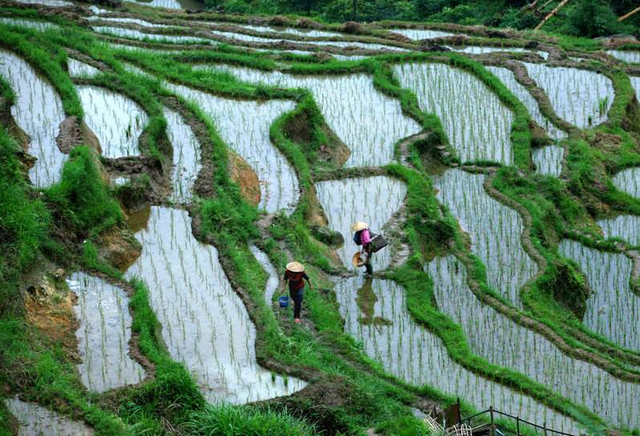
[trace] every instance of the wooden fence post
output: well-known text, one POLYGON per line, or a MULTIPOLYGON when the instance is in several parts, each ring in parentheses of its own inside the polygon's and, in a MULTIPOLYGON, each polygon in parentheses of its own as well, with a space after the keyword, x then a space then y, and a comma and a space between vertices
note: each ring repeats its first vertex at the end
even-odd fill
POLYGON ((517 431, 517 435, 519 436, 521 435, 520 430, 520 422, 519 417, 516 417, 516 423, 517 431))
POLYGON ((494 411, 493 406, 490 406, 490 436, 495 436, 495 428, 494 415, 494 411))

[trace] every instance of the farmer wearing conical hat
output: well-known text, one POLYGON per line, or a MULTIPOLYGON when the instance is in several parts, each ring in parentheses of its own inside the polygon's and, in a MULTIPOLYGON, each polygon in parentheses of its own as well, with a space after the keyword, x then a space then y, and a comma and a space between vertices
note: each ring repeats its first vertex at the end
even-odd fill
POLYGON ((356 244, 362 246, 362 250, 354 256, 354 264, 357 266, 365 266, 367 275, 372 275, 373 271, 371 263, 372 256, 373 254, 371 240, 371 233, 369 229, 369 225, 365 222, 361 221, 357 221, 352 227, 352 229, 355 233, 353 239, 356 244))
POLYGON ((309 286, 309 289, 312 289, 309 277, 304 271, 304 265, 295 261, 287 264, 284 276, 284 282, 289 282, 289 291, 290 297, 294 302, 294 315, 295 323, 298 324, 301 322, 300 317, 305 285, 304 281, 306 280, 309 286))

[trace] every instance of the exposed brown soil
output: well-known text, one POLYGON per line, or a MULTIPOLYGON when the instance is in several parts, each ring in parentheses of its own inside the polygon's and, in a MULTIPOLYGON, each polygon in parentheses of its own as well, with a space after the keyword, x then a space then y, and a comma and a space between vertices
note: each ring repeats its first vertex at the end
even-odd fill
POLYGON ((79 145, 86 145, 93 149, 96 153, 101 154, 102 150, 97 137, 86 124, 84 121, 80 122, 76 116, 72 116, 65 118, 60 125, 58 135, 56 140, 58 147, 63 153, 67 154, 74 148, 79 145))
POLYGON ((101 234, 98 240, 98 249, 100 257, 118 269, 124 271, 135 262, 140 255, 142 248, 129 229, 115 227, 101 234))
POLYGON ((54 269, 44 273, 34 273, 32 278, 24 285, 23 294, 26 319, 44 335, 55 343, 60 344, 67 357, 74 361, 79 361, 79 355, 75 333, 79 326, 73 307, 78 297, 67 288, 65 281, 66 272, 62 269, 54 269))
POLYGON ((259 204, 261 197, 260 185, 258 177, 256 173, 242 157, 233 151, 229 151, 229 174, 231 178, 240 188, 241 195, 251 205, 256 206, 259 204))

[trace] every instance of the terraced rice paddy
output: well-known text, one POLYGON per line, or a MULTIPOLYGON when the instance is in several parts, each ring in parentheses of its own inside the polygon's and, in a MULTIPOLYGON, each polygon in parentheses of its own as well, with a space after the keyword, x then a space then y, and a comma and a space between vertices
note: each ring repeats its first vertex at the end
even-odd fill
POLYGON ((454 33, 439 31, 435 30, 421 29, 390 29, 391 32, 405 36, 410 39, 415 40, 422 40, 438 38, 443 37, 447 37, 455 35, 454 33))
POLYGON ((50 22, 24 19, 11 18, 5 17, 0 17, 0 23, 22 27, 30 28, 42 31, 49 29, 56 29, 60 27, 50 22))
POLYGON ((69 57, 68 62, 68 72, 71 77, 87 77, 91 78, 96 76, 100 74, 100 70, 92 66, 69 57))
MULTIPOLYGON (((0 50, 0 72, 17 96, 10 114, 31 138, 24 150, 38 159, 27 175, 38 189, 57 183, 66 156, 57 146, 60 122, 74 114, 94 132, 100 144, 103 176, 98 181, 82 180, 92 192, 120 202, 127 218, 120 228, 101 225, 120 216, 85 217, 73 208, 82 188, 37 191, 16 184, 27 200, 41 198, 53 221, 38 256, 47 261, 45 277, 53 283, 61 270, 76 300, 70 342, 49 349, 45 340, 29 345, 43 348, 46 359, 34 368, 71 386, 67 397, 24 372, 14 382, 0 369, 0 398, 20 424, 20 434, 93 434, 93 429, 11 395, 19 395, 95 425, 98 433, 111 425, 136 433, 189 432, 195 415, 217 411, 202 407, 203 401, 236 405, 267 400, 293 420, 315 422, 317 434, 362 434, 416 410, 420 417, 432 407, 452 404, 440 394, 463 399, 465 416, 491 407, 570 435, 591 434, 601 425, 611 431, 640 430, 640 383, 633 382, 640 352, 640 297, 632 289, 633 252, 602 252, 566 239, 578 209, 593 214, 605 238, 621 238, 630 250, 640 245, 640 218, 632 214, 640 197, 640 169, 632 168, 634 148, 601 146, 592 128, 606 121, 615 95, 611 80, 584 61, 581 69, 523 64, 540 89, 529 91, 507 67, 482 67, 481 62, 512 66, 527 53, 547 57, 556 50, 587 57, 575 41, 545 40, 545 51, 525 49, 531 37, 514 36, 508 48, 476 28, 454 27, 450 31, 363 25, 363 32, 342 33, 338 26, 296 21, 297 28, 266 25, 281 20, 150 10, 125 4, 114 11, 79 5, 63 17, 80 25, 72 30, 11 11, 0 25, 11 36, 17 26, 34 29, 21 51, 37 44, 61 51, 52 60, 0 50), (601 336, 598 348, 579 335, 565 308, 549 300, 563 273, 554 267, 564 257, 575 261, 593 292, 586 301, 583 328, 601 336), (315 285, 306 295, 302 324, 271 313, 282 277, 269 259, 304 261, 315 285), (392 243, 373 257, 374 277, 364 277, 350 262, 360 247, 353 243, 351 225, 361 219, 392 243), (483 37, 485 46, 454 46, 450 64, 421 62, 444 59, 445 53, 402 55, 422 40, 466 34, 483 37), (119 264, 122 246, 129 264, 123 281, 106 266, 119 264), (537 246, 547 247, 548 267, 542 272, 533 260, 537 246), (523 288, 536 277, 540 278, 527 296, 548 296, 523 307, 523 288), (599 190, 598 204, 580 197, 587 180, 599 190), (601 163, 613 176, 613 184, 633 198, 611 192, 607 177, 601 180, 601 163), (436 116, 447 135, 444 143, 432 141, 436 116), (105 79, 97 65, 115 77, 108 89, 88 85, 105 79), (127 242, 127 225, 142 248, 140 257, 127 242), (199 72, 183 79, 174 73, 187 64, 199 72), (488 87, 492 73, 511 93, 488 87), (480 299, 471 291, 496 295, 502 303, 480 299), (533 227, 524 229, 522 207, 528 210, 533 227), (343 245, 327 245, 338 239, 318 223, 343 236, 343 245), (178 363, 193 377, 199 390, 192 389, 178 363), (578 141, 585 142, 594 155, 582 156, 578 141), (282 125, 275 122, 296 109, 300 112, 282 125), (160 108, 167 124, 151 122, 160 108), (505 198, 523 199, 517 212, 505 198), (501 193, 484 187, 490 176, 501 193), (470 254, 473 272, 452 254, 466 260, 470 254), (311 183, 327 222, 317 211, 311 183), (134 50, 165 54, 145 58, 134 50), (532 118, 528 119, 513 97, 520 100, 532 118), (366 49, 395 53, 384 58, 366 49), (183 410, 183 404, 198 404, 198 410, 183 410), (54 61, 64 70, 47 71, 54 61), (265 274, 246 267, 260 264, 265 274), (581 130, 571 129, 551 112, 581 130), (115 80, 124 68, 127 80, 115 80)), ((606 138, 638 139, 624 130, 636 120, 633 114, 621 122, 612 117, 606 138)), ((202 6, 189 0, 153 0, 146 5, 179 10, 202 6)), ((43 301, 39 286, 27 287, 27 312, 43 301)), ((26 325, 35 332, 40 319, 29 314, 26 325)), ((267 413, 252 405, 228 410, 267 413)), ((640 97, 640 77, 629 78, 640 97)), ((0 41, 6 48, 12 39, 3 34, 0 41)), ((608 69, 621 64, 602 58, 608 69)), ((42 0, 58 7, 67 2, 42 0)))
MULTIPOLYGON (((344 237, 345 243, 337 252, 344 265, 351 269, 355 268, 351 263, 352 256, 361 248, 352 241, 353 232, 350 227, 357 221, 366 221, 374 233, 381 233, 385 225, 389 220, 400 208, 406 194, 406 186, 397 180, 381 176, 357 179, 348 179, 320 182, 316 184, 317 195, 329 222, 329 227, 334 231, 339 233, 344 237)), ((372 265, 375 271, 382 270, 388 266, 390 259, 390 252, 386 249, 373 255, 372 265)))
POLYGON ((499 366, 509 368, 523 374, 579 404, 603 415, 608 421, 617 426, 634 426, 640 420, 640 410, 635 406, 640 400, 640 385, 622 382, 613 376, 591 364, 566 356, 543 336, 517 324, 478 300, 466 284, 467 276, 465 267, 452 256, 432 260, 424 269, 434 280, 434 292, 438 309, 461 326, 474 353, 499 366))
POLYGON ((205 397, 212 402, 225 401, 238 404, 290 394, 304 387, 305 383, 293 378, 284 378, 263 369, 256 363, 255 350, 256 332, 243 304, 231 287, 218 260, 218 253, 215 247, 202 244, 195 240, 192 234, 190 219, 185 211, 152 206, 148 224, 135 235, 143 246, 142 257, 126 272, 129 277, 139 276, 149 285, 151 305, 164 328, 162 333, 172 358, 185 364, 196 379, 205 397))
POLYGON ((94 26, 93 30, 99 33, 117 37, 137 40, 179 44, 215 44, 215 41, 203 38, 184 36, 179 36, 145 33, 135 30, 118 27, 102 26, 94 26))
POLYGON ((57 182, 60 178, 62 167, 67 158, 58 148, 56 142, 60 124, 65 118, 61 100, 51 85, 38 76, 31 66, 13 53, 0 49, 0 73, 9 83, 11 87, 15 92, 16 103, 11 107, 11 113, 17 123, 30 138, 28 146, 28 153, 37 159, 34 165, 29 171, 29 177, 32 183, 39 187, 47 187, 57 182))
POLYGON ((578 69, 559 67, 548 67, 540 64, 524 63, 529 75, 548 95, 554 110, 559 116, 571 124, 581 128, 586 128, 595 126, 607 120, 607 113, 614 99, 614 90, 611 81, 605 76, 594 72, 578 69))
POLYGON ((267 282, 265 286, 264 293, 265 300, 268 306, 273 306, 273 297, 278 289, 280 281, 278 272, 277 272, 266 254, 254 245, 253 244, 250 248, 253 254, 268 275, 267 282))
POLYGON ((128 355, 132 321, 128 307, 128 297, 124 291, 102 280, 83 273, 73 273, 67 281, 69 287, 78 297, 78 302, 75 308, 80 327, 76 333, 80 349, 81 362, 78 366, 83 383, 90 391, 101 392, 141 382, 144 378, 145 372, 141 366, 128 355))
POLYGON ((621 215, 614 218, 604 219, 600 220, 597 222, 606 238, 618 238, 622 239, 632 246, 640 246, 640 217, 629 215, 621 215))
POLYGON ((148 1, 136 0, 123 0, 129 2, 136 3, 159 8, 175 9, 196 10, 202 10, 202 4, 193 0, 152 0, 148 1))
POLYGON ((442 176, 434 177, 434 187, 438 190, 437 198, 457 220, 462 230, 469 236, 471 243, 471 251, 485 264, 488 283, 492 289, 517 307, 522 306, 519 296, 520 289, 530 280, 537 271, 537 266, 521 246, 521 237, 523 230, 523 222, 518 213, 489 196, 483 188, 485 176, 454 169, 445 172, 442 176))
POLYGON ((629 63, 640 63, 640 52, 636 51, 611 50, 610 50, 608 50, 607 53, 612 56, 621 61, 629 63))
POLYGON ((586 247, 575 241, 565 240, 559 245, 559 250, 562 255, 576 262, 586 277, 590 287, 594 292, 587 301, 587 310, 583 320, 585 326, 620 346, 637 351, 640 350, 640 325, 637 321, 640 316, 640 297, 631 290, 629 281, 631 276, 632 262, 622 254, 608 253, 586 247))
POLYGON ((578 430, 571 420, 545 407, 528 397, 471 373, 451 359, 439 338, 416 323, 407 311, 405 290, 393 281, 355 277, 338 281, 336 285, 336 296, 340 306, 340 312, 345 321, 345 331, 363 343, 366 354, 382 364, 386 371, 406 382, 416 386, 428 385, 454 396, 464 393, 466 399, 480 410, 488 403, 515 416, 534 422, 545 422, 551 427, 576 434, 578 430))
POLYGON ((180 115, 175 112, 165 108, 164 113, 167 123, 167 133, 173 148, 173 173, 171 178, 172 182, 172 193, 170 200, 180 203, 187 203, 191 200, 192 194, 192 188, 195 181, 201 168, 201 160, 199 146, 197 139, 189 126, 185 124, 180 115))
POLYGON ((6 406, 19 423, 19 436, 36 436, 45 435, 68 436, 92 436, 94 431, 82 423, 72 421, 56 413, 35 404, 21 401, 19 398, 15 397, 4 401, 6 406))
POLYGON ((562 165, 564 154, 564 149, 559 146, 552 145, 550 146, 545 146, 532 151, 532 160, 536 167, 537 174, 559 177, 562 172, 562 165))
POLYGON ((140 154, 139 145, 139 137, 148 122, 148 116, 135 102, 121 95, 106 89, 90 86, 78 86, 77 90, 85 112, 85 121, 100 141, 103 156, 109 158, 117 158, 127 156, 135 156, 140 154))
POLYGON ((293 103, 286 101, 273 101, 263 102, 230 100, 211 95, 182 86, 171 85, 170 89, 182 97, 196 103, 214 121, 222 139, 248 163, 256 173, 260 182, 261 199, 259 207, 271 213, 283 210, 289 213, 293 212, 298 201, 299 191, 297 177, 292 167, 270 141, 269 128, 278 116, 293 109, 293 103))
POLYGON ((513 154, 509 137, 514 116, 483 83, 469 73, 443 64, 403 64, 394 67, 394 71, 402 86, 410 89, 416 94, 420 107, 424 112, 437 114, 452 145, 463 162, 485 160, 508 164, 513 162, 513 154))
POLYGON ((405 137, 420 132, 420 127, 416 122, 402 114, 399 102, 386 96, 374 88, 371 77, 364 74, 341 76, 301 76, 285 74, 279 72, 267 73, 246 68, 230 67, 221 68, 231 73, 243 81, 253 83, 263 83, 273 86, 288 88, 301 88, 308 89, 314 97, 328 125, 348 147, 351 153, 345 164, 346 167, 380 166, 393 162, 394 144, 405 137))
POLYGON ((635 198, 640 198, 640 168, 630 168, 619 172, 611 179, 616 188, 630 195, 635 198))
POLYGON ((507 68, 501 67, 487 66, 486 68, 498 78, 520 101, 524 104, 532 118, 546 131, 551 139, 560 140, 566 138, 567 134, 552 124, 541 112, 537 102, 524 86, 517 81, 513 72, 507 68))

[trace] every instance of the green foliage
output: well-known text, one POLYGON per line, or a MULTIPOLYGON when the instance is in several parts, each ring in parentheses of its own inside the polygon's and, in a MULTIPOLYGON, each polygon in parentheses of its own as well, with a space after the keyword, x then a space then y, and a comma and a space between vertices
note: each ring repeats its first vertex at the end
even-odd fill
POLYGON ((591 38, 619 33, 630 29, 617 21, 617 17, 608 1, 604 0, 581 0, 571 8, 568 13, 566 23, 564 27, 566 33, 573 35, 591 38))
POLYGON ((51 222, 51 216, 42 201, 38 199, 25 181, 24 170, 17 157, 18 147, 4 129, 0 129, 0 310, 0 315, 15 303, 17 293, 16 284, 19 274, 28 270, 50 244, 49 237, 51 222))
POLYGON ((431 434, 429 430, 422 421, 414 417, 410 416, 411 417, 405 417, 388 421, 378 426, 376 429, 377 434, 392 436, 427 436, 431 434))
POLYGON ((268 408, 258 409, 242 406, 236 406, 225 404, 209 405, 202 411, 192 415, 186 429, 186 435, 199 436, 215 435, 226 436, 309 436, 316 434, 314 427, 294 417, 285 411, 275 411, 268 408))
POLYGON ((123 217, 119 204, 111 197, 106 183, 102 178, 97 157, 90 148, 83 146, 74 149, 70 154, 70 158, 64 165, 61 182, 52 186, 45 192, 48 200, 61 216, 77 233, 91 236, 95 236, 107 229, 122 222, 123 217))

